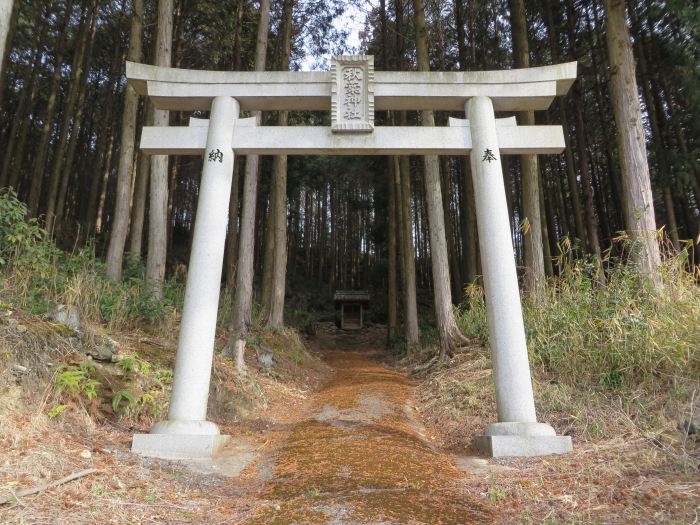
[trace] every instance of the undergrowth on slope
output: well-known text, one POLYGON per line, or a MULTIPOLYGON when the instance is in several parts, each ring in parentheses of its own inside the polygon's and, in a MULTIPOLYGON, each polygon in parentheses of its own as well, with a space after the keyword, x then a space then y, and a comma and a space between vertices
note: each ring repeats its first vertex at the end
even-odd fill
MULTIPOLYGON (((547 286, 542 297, 538 301, 524 300, 523 307, 531 364, 545 373, 570 384, 611 389, 644 385, 663 388, 675 378, 700 376, 700 290, 692 275, 683 270, 676 260, 668 260, 663 269, 663 283, 655 288, 628 265, 616 265, 607 272, 607 284, 603 286, 597 283, 594 276, 584 268, 585 263, 572 263, 566 266, 562 274, 547 286)), ((469 286, 459 321, 460 327, 466 335, 484 345, 488 344, 488 331, 482 288, 469 286)))
POLYGON ((78 308, 82 316, 89 321, 106 324, 108 329, 128 329, 140 324, 154 325, 167 319, 182 304, 183 288, 179 282, 170 281, 165 284, 163 298, 157 298, 145 281, 143 263, 135 258, 127 258, 122 282, 115 282, 106 276, 104 263, 96 256, 92 245, 88 245, 72 253, 68 253, 58 250, 45 231, 39 227, 36 220, 25 220, 27 208, 12 191, 5 190, 0 195, 0 294, 4 303, 32 314, 41 315, 47 313, 54 305, 61 304, 78 308))
MULTIPOLYGON (((609 261, 605 285, 600 284, 589 260, 560 260, 560 275, 549 282, 539 299, 523 299, 523 310, 537 406, 541 419, 554 424, 560 433, 569 433, 579 440, 594 441, 628 435, 640 438, 667 452, 684 467, 697 467, 699 458, 692 450, 693 436, 688 435, 688 423, 700 407, 700 293, 695 276, 687 272, 684 258, 667 256, 662 266, 660 283, 654 285, 630 264, 609 261)), ((471 413, 478 426, 493 418, 493 394, 489 363, 487 319, 482 287, 472 286, 466 289, 466 298, 459 311, 458 322, 464 334, 477 343, 466 355, 457 357, 456 370, 439 372, 426 387, 424 399, 444 414, 451 410, 453 417, 464 418, 471 413)), ((483 429, 473 428, 471 436, 483 429)))
MULTIPOLYGON (((71 412, 80 412, 95 418, 118 416, 121 422, 147 428, 167 407, 183 293, 181 273, 165 284, 163 298, 156 298, 145 279, 143 262, 127 256, 121 283, 106 277, 105 266, 90 245, 71 253, 59 250, 36 220, 26 220, 27 208, 12 191, 5 190, 0 193, 0 373, 4 366, 21 363, 22 383, 31 391, 45 390, 48 415, 53 419, 71 412), (78 310, 82 330, 77 331, 54 321, 53 309, 64 304, 68 311, 78 310)), ((307 352, 298 332, 293 328, 269 330, 260 307, 256 306, 247 355, 256 373, 246 378, 237 377, 232 364, 218 353, 213 371, 211 416, 232 419, 243 419, 264 401, 264 388, 275 390, 275 377, 290 383, 305 383, 324 372, 320 361, 307 352)), ((230 315, 231 297, 223 293, 219 311, 219 327, 225 326, 230 315)), ((309 322, 303 316, 297 315, 298 327, 309 322)), ((0 381, 0 399, 4 385, 0 381)))
MULTIPOLYGON (((493 481, 482 481, 478 489, 488 494, 490 503, 497 508, 504 523, 690 523, 697 520, 697 478, 700 466, 700 291, 697 274, 688 274, 685 253, 666 252, 658 285, 653 285, 627 261, 605 259, 605 285, 596 277, 599 266, 591 260, 575 260, 563 249, 557 278, 550 280, 539 299, 523 297, 523 309, 538 420, 551 424, 559 434, 573 436, 574 452, 560 457, 507 459, 507 469, 491 474, 493 481)), ((497 420, 487 320, 482 287, 469 287, 457 313, 460 327, 473 343, 443 365, 424 370, 422 363, 436 351, 434 345, 405 360, 422 380, 417 389, 417 404, 424 423, 442 446, 474 452, 472 437, 482 434, 487 425, 497 420)), ((631 253, 632 246, 616 246, 616 253, 631 253)))

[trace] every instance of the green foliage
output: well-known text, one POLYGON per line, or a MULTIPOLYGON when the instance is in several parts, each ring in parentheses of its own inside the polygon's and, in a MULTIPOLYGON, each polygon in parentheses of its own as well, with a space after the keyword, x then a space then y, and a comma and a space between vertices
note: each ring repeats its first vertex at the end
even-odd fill
POLYGON ((156 376, 157 381, 162 384, 168 384, 172 382, 173 378, 173 371, 168 369, 162 369, 157 371, 156 376))
POLYGON ((112 399, 112 407, 116 415, 133 416, 139 417, 144 415, 150 418, 156 418, 160 416, 162 412, 162 407, 154 396, 149 393, 145 393, 138 397, 127 391, 121 391, 112 399), (126 400, 126 404, 121 402, 126 400))
POLYGON ((491 486, 488 492, 488 497, 490 505, 495 505, 502 501, 508 496, 508 492, 503 488, 499 487, 495 479, 491 479, 491 486))
POLYGON ((468 285, 464 290, 464 298, 460 308, 460 313, 457 317, 457 321, 462 333, 473 339, 483 346, 487 345, 489 339, 485 305, 484 302, 483 287, 475 285, 468 285))
POLYGON ((260 335, 256 334, 251 334, 246 337, 246 345, 249 346, 256 347, 260 347, 264 345, 264 341, 260 335))
POLYGON ((294 294, 285 300, 284 309, 284 315, 285 325, 291 327, 302 330, 329 308, 330 300, 319 290, 317 285, 306 279, 298 279, 296 285, 300 290, 304 290, 304 293, 294 294))
POLYGON ((606 287, 595 286, 590 279, 573 267, 546 299, 536 304, 528 304, 525 312, 528 328, 528 336, 535 363, 574 382, 592 382, 607 388, 630 386, 654 379, 663 374, 670 376, 685 375, 697 360, 700 349, 700 292, 692 282, 680 272, 668 279, 662 289, 654 290, 638 275, 624 266, 618 266, 608 274, 608 283, 606 287))
POLYGON ((439 335, 436 327, 432 325, 424 325, 420 327, 420 331, 419 335, 420 339, 420 345, 422 348, 437 347, 439 340, 439 335))
MULTIPOLYGON (((607 284, 603 287, 596 282, 595 274, 585 260, 564 264, 561 276, 549 284, 543 297, 536 301, 524 301, 524 313, 531 363, 558 381, 587 388, 593 385, 603 390, 625 389, 652 383, 663 384, 675 377, 691 378, 700 374, 700 292, 691 275, 680 269, 682 262, 669 260, 663 270, 664 276, 663 284, 655 288, 629 265, 617 264, 607 270, 607 284)), ((467 336, 487 345, 488 339, 485 308, 481 288, 469 288, 459 319, 460 327, 467 336)), ((590 429, 595 434, 600 429, 590 429)))
POLYGON ((307 310, 299 308, 285 308, 285 322, 288 326, 296 328, 301 330, 314 320, 314 316, 313 313, 307 310))
POLYGON ((154 325, 160 323, 182 304, 183 287, 180 283, 170 282, 165 284, 163 298, 157 298, 144 279, 142 262, 128 257, 123 282, 116 282, 106 277, 104 263, 97 258, 93 246, 88 245, 73 253, 66 253, 57 249, 33 220, 25 222, 26 206, 17 200, 11 191, 0 192, 0 272, 0 292, 13 306, 38 315, 45 314, 54 304, 66 304, 78 306, 84 317, 95 322, 106 323, 112 328, 129 328, 138 324, 154 325))
POLYGON ((92 490, 91 488, 91 493, 96 496, 104 496, 108 494, 108 489, 103 485, 98 485, 100 484, 93 486, 92 490))
POLYGON ((32 260, 36 261, 36 252, 41 251, 40 246, 47 236, 45 231, 39 225, 37 219, 25 220, 27 213, 27 206, 17 198, 16 193, 10 188, 0 190, 0 267, 7 265, 12 258, 19 261, 32 260))
POLYGON ((123 355, 117 363, 118 368, 122 370, 127 376, 133 373, 140 373, 144 375, 149 375, 153 366, 149 362, 132 355, 123 355))
POLYGON ((74 363, 59 367, 55 380, 55 387, 59 393, 67 392, 67 393, 79 396, 84 396, 89 400, 95 399, 98 395, 97 388, 102 384, 90 376, 95 372, 95 366, 88 362, 74 363))
POLYGON ((308 488, 305 492, 306 497, 311 498, 316 498, 321 494, 321 490, 317 487, 308 488))
POLYGON ((51 419, 53 419, 59 416, 64 413, 67 409, 69 405, 62 404, 60 404, 53 407, 47 412, 47 416, 51 419))
POLYGON ((291 360, 298 366, 302 365, 303 359, 303 355, 297 350, 291 349, 287 352, 291 360))
POLYGON ((138 371, 139 367, 138 363, 133 356, 127 356, 129 355, 123 357, 121 361, 119 361, 118 365, 120 369, 127 373, 133 372, 134 371, 138 371))
POLYGON ((107 323, 131 317, 140 319, 149 324, 154 324, 166 317, 170 300, 169 293, 160 299, 155 296, 152 290, 147 286, 143 280, 133 278, 121 283, 113 283, 105 288, 105 293, 101 295, 99 303, 99 310, 102 317, 107 323))
MULTIPOLYGON (((156 397, 150 390, 141 394, 125 389, 116 392, 111 401, 113 412, 120 416, 132 416, 139 417, 143 415, 150 417, 156 417, 160 414, 162 409, 156 397)), ((173 374, 172 370, 166 369, 153 370, 152 364, 133 356, 126 356, 118 363, 120 368, 127 373, 127 380, 132 380, 131 373, 139 374, 139 380, 133 383, 134 387, 138 390, 143 388, 144 381, 151 389, 159 390, 166 384, 172 381, 173 374)))
POLYGON ((112 399, 112 407, 115 414, 119 414, 121 410, 121 412, 128 414, 131 410, 137 403, 137 399, 128 391, 122 390, 117 393, 112 399), (122 405, 122 401, 126 401, 126 404, 122 405))

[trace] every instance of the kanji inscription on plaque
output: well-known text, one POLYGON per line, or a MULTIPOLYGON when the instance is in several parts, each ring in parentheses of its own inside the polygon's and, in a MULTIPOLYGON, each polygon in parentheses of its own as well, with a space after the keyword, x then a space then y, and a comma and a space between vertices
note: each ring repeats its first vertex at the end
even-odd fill
POLYGON ((333 57, 331 70, 332 76, 332 131, 336 133, 354 133, 371 132, 374 128, 374 62, 372 56, 360 55, 333 57))

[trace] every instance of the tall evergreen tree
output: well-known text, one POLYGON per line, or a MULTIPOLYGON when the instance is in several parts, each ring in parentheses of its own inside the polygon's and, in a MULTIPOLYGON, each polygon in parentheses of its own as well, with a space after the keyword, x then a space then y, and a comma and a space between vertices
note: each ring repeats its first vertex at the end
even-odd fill
MULTIPOLYGON (((238 261, 236 275, 236 283, 231 316, 228 324, 229 338, 225 352, 230 355, 235 355, 238 370, 241 374, 245 373, 244 351, 245 347, 245 338, 248 333, 252 320, 254 269, 256 203, 259 173, 259 156, 247 156, 244 178, 241 221, 239 235, 238 261)), ((265 71, 268 45, 270 18, 270 0, 261 0, 255 51, 254 71, 265 71)), ((262 113, 258 111, 254 114, 257 124, 261 123, 262 113)))
MULTIPOLYGON (((132 195, 132 175, 134 164, 134 158, 137 114, 138 110, 138 97, 132 86, 127 86, 122 118, 115 208, 114 217, 106 259, 107 275, 116 280, 121 280, 125 244, 127 235, 130 212, 130 202, 132 195)), ((142 42, 144 5, 142 0, 133 0, 132 7, 128 59, 133 62, 140 62, 142 57, 142 42)))
MULTIPOLYGON (((150 196, 148 230, 148 249, 146 271, 146 276, 155 297, 162 297, 167 254, 168 210, 168 156, 155 155, 151 157, 150 182, 150 196)), ((158 0, 158 17, 155 56, 155 66, 170 67, 172 62, 174 0, 158 0)), ((169 122, 169 112, 165 110, 154 109, 152 115, 153 126, 167 126, 169 122)))
MULTIPOLYGON (((537 155, 521 155, 520 160, 522 182, 523 226, 522 230, 524 247, 525 265, 525 274, 524 285, 526 290, 537 296, 543 289, 545 277, 545 269, 543 249, 542 223, 539 186, 540 170, 537 155)), ((528 68, 530 64, 530 49, 528 40, 527 21, 524 0, 509 0, 513 45, 514 67, 519 68, 528 68)), ((535 118, 534 111, 525 111, 518 115, 518 124, 531 126, 535 124, 535 118)))
MULTIPOLYGON (((440 353, 441 359, 453 352, 456 346, 462 342, 463 338, 457 326, 452 308, 452 302, 442 195, 440 179, 440 167, 438 157, 434 155, 424 156, 426 201, 428 212, 435 313, 439 337, 440 353)), ((419 71, 430 71, 429 65, 426 27, 424 5, 424 0, 414 0, 416 33, 417 61, 419 71)), ((422 111, 422 125, 427 126, 435 126, 435 121, 433 111, 422 111)))
POLYGON ((622 0, 605 0, 605 8, 607 24, 606 34, 609 60, 612 69, 610 79, 611 95, 617 128, 618 145, 625 191, 625 211, 627 232, 634 243, 633 256, 640 268, 654 280, 658 280, 658 268, 660 264, 660 256, 656 233, 656 222, 640 103, 635 70, 635 62, 627 22, 626 3, 622 0))
POLYGON ((10 29, 14 3, 14 0, 2 0, 0 3, 0 79, 3 78, 5 58, 7 52, 10 33, 10 29))

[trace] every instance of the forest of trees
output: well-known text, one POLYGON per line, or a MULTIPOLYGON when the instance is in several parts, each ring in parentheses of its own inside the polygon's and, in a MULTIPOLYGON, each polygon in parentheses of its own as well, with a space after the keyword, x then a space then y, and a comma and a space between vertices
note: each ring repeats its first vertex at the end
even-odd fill
MULTIPOLYGON (((154 110, 125 85, 125 60, 182 68, 251 71, 299 69, 306 63, 328 64, 329 55, 352 51, 374 55, 377 70, 495 70, 579 61, 579 78, 568 96, 558 98, 548 111, 517 114, 519 123, 563 124, 568 149, 561 155, 510 157, 504 167, 516 257, 526 292, 536 294, 547 277, 558 274, 560 256, 586 259, 602 283, 610 261, 630 259, 653 276, 658 259, 657 246, 687 253, 690 269, 700 260, 700 88, 699 52, 700 14, 682 0, 470 0, 379 0, 372 2, 332 0, 48 0, 44 2, 0 1, 0 52, 6 40, 0 87, 0 188, 11 187, 63 248, 93 243, 113 278, 120 279, 126 253, 142 259, 156 295, 162 282, 187 260, 196 209, 201 159, 140 155, 138 141, 142 124, 184 125, 191 114, 154 110), (347 50, 347 31, 336 21, 350 8, 367 16, 360 49, 347 50)), ((223 285, 235 299, 230 328, 239 341, 250 322, 252 301, 260 303, 272 326, 282 326, 285 292, 369 288, 385 307, 391 337, 404 336, 409 347, 418 343, 418 307, 433 305, 433 291, 459 305, 465 286, 477 280, 480 273, 471 177, 467 157, 296 157, 247 158, 235 168, 223 285), (430 241, 443 220, 450 282, 436 282, 430 241), (257 206, 243 206, 243 195, 257 194, 257 206)), ((378 113, 377 125, 445 125, 449 112, 378 113)), ((329 114, 310 112, 256 114, 264 125, 328 124, 329 114)), ((443 352, 460 341, 448 313, 435 302, 443 352)))

